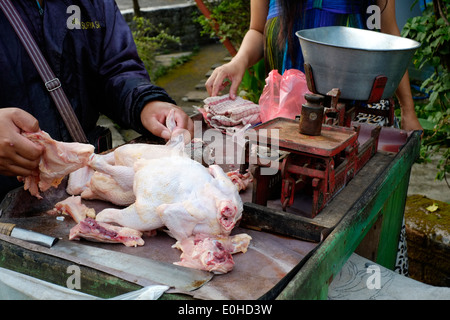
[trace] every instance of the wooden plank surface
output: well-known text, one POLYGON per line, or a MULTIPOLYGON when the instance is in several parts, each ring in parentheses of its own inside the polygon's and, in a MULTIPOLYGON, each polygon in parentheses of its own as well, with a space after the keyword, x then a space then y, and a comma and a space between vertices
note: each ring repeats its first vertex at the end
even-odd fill
POLYGON ((322 156, 333 156, 343 150, 357 140, 357 132, 351 128, 323 125, 321 135, 315 136, 306 135, 299 133, 299 121, 285 118, 276 118, 254 128, 259 132, 259 137, 260 141, 270 141, 270 144, 276 144, 283 150, 304 152, 305 153, 311 153, 322 156), (272 130, 277 133, 277 137, 272 135, 272 130))

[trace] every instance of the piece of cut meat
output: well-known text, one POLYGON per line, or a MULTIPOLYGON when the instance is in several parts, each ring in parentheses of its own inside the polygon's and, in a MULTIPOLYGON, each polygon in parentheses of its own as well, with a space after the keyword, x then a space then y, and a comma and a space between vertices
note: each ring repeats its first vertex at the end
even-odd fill
POLYGON ((175 263, 177 265, 203 270, 219 274, 229 273, 234 267, 234 261, 232 255, 239 252, 246 252, 250 242, 251 238, 248 234, 240 234, 232 236, 213 236, 205 234, 197 234, 197 235, 189 237, 177 242, 173 247, 183 251, 180 257, 180 261, 175 263))
POLYGON ((122 243, 128 247, 144 246, 144 241, 142 238, 142 233, 136 230, 124 227, 115 226, 105 223, 98 222, 91 218, 86 218, 80 222, 70 230, 69 240, 80 240, 81 237, 91 241, 109 243, 122 243))
POLYGON ((81 201, 81 196, 71 196, 66 198, 66 199, 55 204, 54 210, 55 212, 71 216, 74 221, 78 223, 86 218, 86 217, 95 218, 95 210, 84 205, 81 201))
POLYGON ((248 185, 253 181, 253 178, 250 172, 245 172, 247 173, 241 174, 239 169, 237 170, 227 172, 227 174, 230 178, 233 183, 235 184, 238 189, 238 191, 242 191, 247 189, 248 185))
POLYGON ((230 98, 228 94, 225 95, 205 98, 203 108, 199 109, 203 116, 206 123, 207 123, 212 127, 220 130, 226 133, 233 132, 240 129, 246 125, 251 124, 249 125, 260 123, 260 106, 248 100, 238 97, 234 100, 230 98))

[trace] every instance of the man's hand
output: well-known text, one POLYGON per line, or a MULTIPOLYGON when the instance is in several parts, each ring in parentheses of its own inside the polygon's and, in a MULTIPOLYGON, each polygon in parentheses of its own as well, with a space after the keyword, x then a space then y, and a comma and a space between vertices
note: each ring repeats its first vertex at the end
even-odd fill
POLYGON ((144 127, 153 134, 157 136, 161 137, 167 140, 171 138, 171 132, 166 126, 166 119, 170 111, 172 110, 176 111, 174 115, 176 126, 175 130, 179 129, 183 129, 188 130, 192 138, 194 134, 193 130, 194 126, 193 122, 185 112, 177 106, 170 103, 158 101, 152 101, 147 104, 144 108, 141 113, 141 120, 144 127))
POLYGON ((29 176, 36 172, 43 149, 42 147, 34 143, 25 137, 21 135, 21 132, 37 132, 39 129, 39 123, 32 115, 18 108, 5 108, 0 110, 0 174, 11 176, 29 176))

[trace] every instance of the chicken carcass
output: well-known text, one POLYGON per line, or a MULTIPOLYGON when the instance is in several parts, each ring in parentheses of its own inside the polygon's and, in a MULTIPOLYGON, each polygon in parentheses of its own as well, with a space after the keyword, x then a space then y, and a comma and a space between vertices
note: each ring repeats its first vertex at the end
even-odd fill
POLYGON ((19 181, 24 181, 24 189, 27 190, 34 196, 41 199, 40 191, 42 192, 47 190, 51 187, 57 187, 65 176, 81 168, 86 165, 90 157, 94 152, 94 146, 89 144, 84 144, 75 142, 69 143, 61 142, 53 140, 46 132, 42 131, 31 133, 21 133, 27 138, 35 143, 42 145, 44 147, 44 151, 41 157, 38 169, 38 175, 23 177, 18 177, 19 181))
POLYGON ((187 157, 180 157, 176 156, 149 160, 142 160, 136 163, 133 189, 137 202, 124 209, 107 208, 97 214, 97 221, 114 223, 142 231, 154 230, 165 226, 171 236, 178 240, 181 240, 197 233, 203 233, 211 235, 228 235, 241 217, 243 209, 243 204, 236 187, 220 167, 212 164, 209 168, 187 157))
MULTIPOLYGON (((230 254, 237 252, 245 252, 251 238, 247 235, 228 237, 242 215, 243 205, 238 191, 246 186, 247 175, 241 176, 235 173, 228 175, 217 165, 206 167, 189 157, 185 150, 185 140, 184 135, 173 133, 169 142, 165 145, 133 144, 122 145, 107 155, 92 155, 88 165, 94 172, 81 194, 83 198, 94 197, 124 206, 125 208, 107 208, 97 214, 96 221, 106 228, 116 224, 124 228, 146 233, 153 232, 165 226, 169 234, 179 241, 177 247, 183 251, 180 265, 221 273, 225 273, 231 270, 235 264, 230 254), (132 195, 121 203, 120 197, 126 194, 132 195), (237 242, 243 243, 240 251, 237 242)), ((99 241, 110 241, 95 228, 92 221, 85 219, 76 226, 71 234, 99 241)))
POLYGON ((240 234, 226 237, 222 236, 213 237, 205 234, 198 234, 176 242, 173 247, 182 251, 180 261, 175 263, 177 265, 208 271, 220 274, 226 273, 232 270, 234 266, 234 261, 231 255, 240 252, 245 253, 249 245, 251 238, 248 234, 240 234))
POLYGON ((114 226, 104 223, 100 223, 93 219, 88 217, 80 222, 70 230, 69 240, 79 240, 81 237, 93 241, 111 243, 122 243, 126 246, 131 247, 141 246, 144 245, 141 232, 128 228, 114 226))

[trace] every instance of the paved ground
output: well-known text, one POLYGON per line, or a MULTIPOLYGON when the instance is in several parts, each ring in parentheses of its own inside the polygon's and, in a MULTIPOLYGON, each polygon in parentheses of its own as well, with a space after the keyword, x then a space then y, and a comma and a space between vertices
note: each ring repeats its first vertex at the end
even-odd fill
POLYGON ((163 87, 176 102, 181 107, 189 114, 195 112, 192 106, 203 106, 202 101, 209 96, 205 89, 204 84, 207 78, 208 73, 214 65, 220 64, 225 62, 226 57, 230 57, 224 46, 220 42, 215 44, 203 45, 197 53, 187 62, 181 66, 171 70, 170 72, 156 81, 156 85, 163 87))
MULTIPOLYGON (((436 167, 439 161, 439 157, 434 157, 431 163, 421 164, 414 164, 412 168, 411 173, 410 181, 408 191, 408 195, 418 194, 420 195, 424 195, 429 198, 434 200, 438 200, 443 202, 450 203, 450 189, 445 181, 440 181, 435 179, 437 171, 436 167)), ((446 178, 450 181, 450 177, 446 178)))

